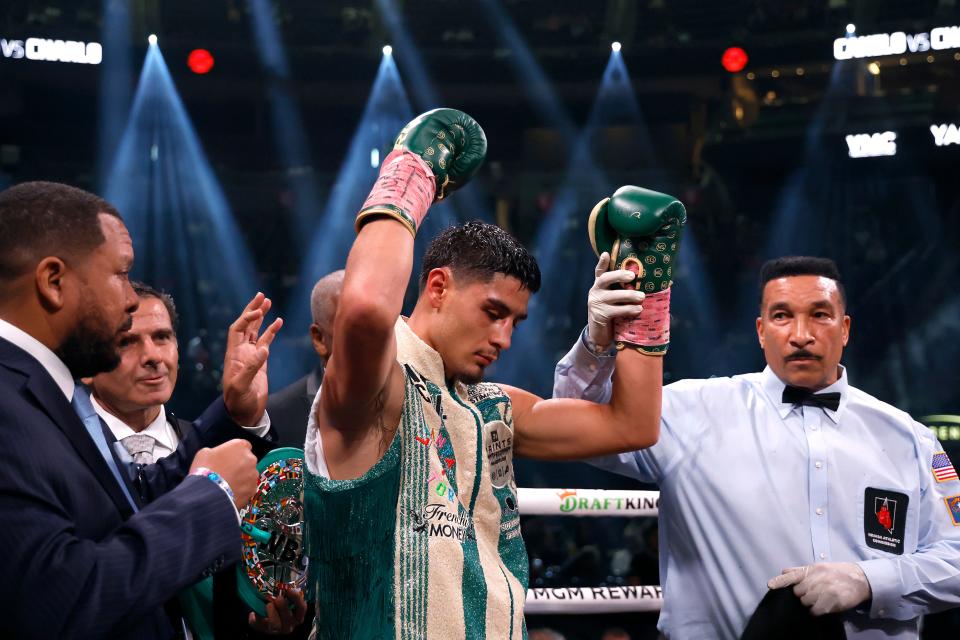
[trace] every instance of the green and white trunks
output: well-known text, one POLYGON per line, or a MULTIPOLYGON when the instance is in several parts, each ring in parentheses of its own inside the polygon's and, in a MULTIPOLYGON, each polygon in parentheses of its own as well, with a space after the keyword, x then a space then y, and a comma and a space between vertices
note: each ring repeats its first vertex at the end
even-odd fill
POLYGON ((380 461, 361 477, 351 480, 329 480, 312 411, 308 428, 304 490, 307 551, 316 604, 315 636, 318 640, 373 639, 419 640, 526 639, 523 610, 528 578, 528 557, 522 540, 513 465, 513 420, 509 397, 497 384, 447 384, 440 355, 416 336, 401 317, 396 324, 397 360, 404 368, 406 384, 402 415, 394 440, 380 461))

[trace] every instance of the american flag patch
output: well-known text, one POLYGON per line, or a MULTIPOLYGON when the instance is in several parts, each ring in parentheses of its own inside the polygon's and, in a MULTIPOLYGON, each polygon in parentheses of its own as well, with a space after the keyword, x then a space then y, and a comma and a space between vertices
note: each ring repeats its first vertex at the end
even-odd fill
POLYGON ((953 480, 958 480, 958 475, 950 460, 945 452, 934 453, 932 461, 932 472, 937 482, 941 483, 953 480))

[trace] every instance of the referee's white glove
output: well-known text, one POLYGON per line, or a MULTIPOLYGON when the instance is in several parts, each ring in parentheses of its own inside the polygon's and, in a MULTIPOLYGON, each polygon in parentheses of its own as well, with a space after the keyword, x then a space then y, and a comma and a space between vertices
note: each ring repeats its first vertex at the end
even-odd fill
POLYGON ((769 589, 778 589, 793 585, 793 590, 804 605, 810 608, 811 614, 816 616, 849 610, 861 604, 872 596, 872 591, 868 580, 860 566, 854 563, 821 563, 784 569, 781 575, 768 581, 769 589))
POLYGON ((645 297, 642 292, 619 288, 611 289, 615 284, 630 282, 635 279, 635 274, 628 270, 607 271, 610 263, 610 255, 604 251, 600 257, 595 269, 595 282, 589 291, 588 302, 587 343, 597 353, 608 351, 613 342, 613 319, 623 317, 634 317, 640 314, 643 308, 641 304, 645 297))

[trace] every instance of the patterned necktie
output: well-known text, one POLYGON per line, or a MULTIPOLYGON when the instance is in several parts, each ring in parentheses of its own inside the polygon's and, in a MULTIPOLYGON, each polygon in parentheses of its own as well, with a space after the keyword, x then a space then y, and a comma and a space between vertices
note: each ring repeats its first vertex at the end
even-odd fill
POLYGON ((71 404, 111 471, 134 512, 138 510, 134 501, 121 477, 119 468, 110 450, 98 416, 95 411, 86 388, 77 381, 71 404))
POLYGON ((155 461, 153 453, 156 441, 152 436, 143 434, 134 434, 122 438, 121 442, 125 449, 129 452, 135 463, 140 464, 151 464, 155 461))

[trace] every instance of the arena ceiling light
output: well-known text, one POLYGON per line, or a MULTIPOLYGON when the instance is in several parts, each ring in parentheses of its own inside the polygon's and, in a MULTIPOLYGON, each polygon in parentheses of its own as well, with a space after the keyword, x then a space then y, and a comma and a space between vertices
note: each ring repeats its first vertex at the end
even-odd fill
MULTIPOLYGON (((199 349, 207 350, 213 363, 221 356, 223 343, 217 332, 223 325, 221 309, 241 309, 255 287, 262 287, 255 264, 225 194, 174 83, 159 46, 149 46, 123 134, 105 182, 104 195, 124 213, 124 221, 130 232, 138 258, 133 277, 164 283, 164 288, 176 297, 182 316, 180 332, 189 348, 183 363, 197 364, 199 349), (201 337, 209 329, 209 339, 201 337)), ((216 377, 215 369, 203 369, 195 374, 216 377)))
POLYGON ((731 73, 738 73, 744 69, 749 59, 747 54, 743 48, 739 47, 730 47, 725 50, 721 59, 721 63, 725 70, 731 73))
POLYGON ((150 46, 156 46, 158 41, 156 34, 150 34, 147 39, 150 46))
POLYGON ((615 41, 611 43, 611 48, 613 52, 620 52, 622 47, 621 43, 619 41, 615 41))
MULTIPOLYGON (((303 252, 296 285, 288 296, 286 306, 281 315, 290 326, 308 326, 312 322, 310 305, 311 291, 318 277, 344 266, 355 232, 352 221, 342 212, 363 200, 377 176, 377 170, 385 154, 392 150, 395 136, 414 115, 407 92, 393 56, 385 55, 380 58, 377 73, 349 145, 341 156, 341 164, 334 181, 335 188, 330 189, 311 214, 312 225, 304 234, 303 252)), ((276 364, 271 373, 270 383, 279 386, 292 382, 315 366, 316 355, 294 340, 271 345, 271 364, 276 364)), ((426 229, 416 251, 422 252, 426 239, 458 220, 437 208, 438 218, 431 229, 426 229)), ((411 52, 401 44, 406 61, 411 52)))
POLYGON ((191 71, 200 75, 208 73, 213 68, 215 61, 211 53, 205 49, 195 49, 188 54, 187 64, 191 71))
POLYGON ((383 55, 386 56, 391 56, 393 51, 393 50, 392 46, 388 44, 388 45, 383 46, 382 51, 383 55))

